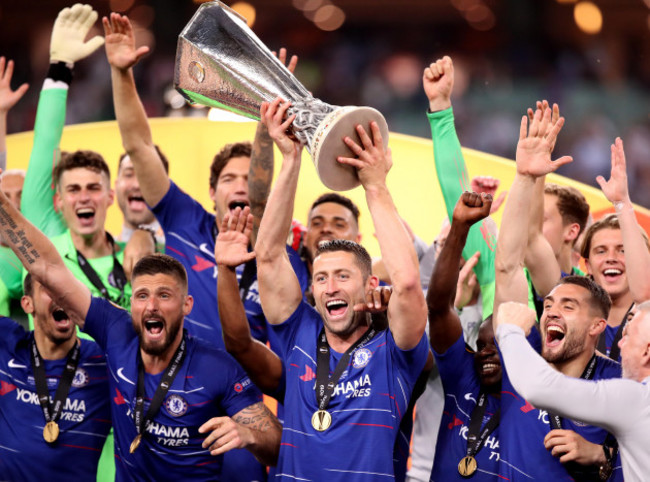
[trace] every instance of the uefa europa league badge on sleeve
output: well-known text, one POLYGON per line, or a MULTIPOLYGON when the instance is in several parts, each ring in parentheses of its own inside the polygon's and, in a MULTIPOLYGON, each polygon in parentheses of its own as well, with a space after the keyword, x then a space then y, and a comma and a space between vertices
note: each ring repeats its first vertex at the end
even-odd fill
POLYGON ((319 177, 325 186, 336 191, 349 190, 359 185, 356 168, 338 163, 337 157, 356 157, 344 143, 343 137, 348 136, 360 144, 355 128, 359 123, 370 134, 370 124, 373 120, 378 124, 385 149, 388 144, 388 126, 382 114, 373 108, 367 107, 329 105, 314 97, 274 55, 248 27, 245 19, 220 1, 202 4, 179 36, 175 63, 174 86, 189 102, 224 109, 259 121, 261 103, 280 97, 292 103, 287 115, 296 114, 292 127, 293 134, 310 152, 319 177))

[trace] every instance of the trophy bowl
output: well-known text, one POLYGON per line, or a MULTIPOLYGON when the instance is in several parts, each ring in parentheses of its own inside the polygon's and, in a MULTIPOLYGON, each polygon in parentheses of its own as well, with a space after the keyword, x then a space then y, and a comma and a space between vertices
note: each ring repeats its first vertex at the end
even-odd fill
POLYGON ((291 127, 293 135, 304 144, 311 155, 319 177, 325 186, 332 190, 341 191, 352 189, 360 184, 355 168, 338 163, 337 157, 356 157, 343 141, 343 137, 348 136, 360 143, 355 127, 360 123, 370 135, 370 122, 376 121, 382 134, 384 149, 388 144, 389 133, 387 123, 380 112, 370 107, 340 106, 329 105, 314 97, 272 53, 248 27, 244 18, 221 2, 215 1, 202 4, 179 36, 174 73, 174 86, 188 101, 227 110, 259 121, 261 103, 280 97, 293 103, 287 113, 297 115, 291 127))

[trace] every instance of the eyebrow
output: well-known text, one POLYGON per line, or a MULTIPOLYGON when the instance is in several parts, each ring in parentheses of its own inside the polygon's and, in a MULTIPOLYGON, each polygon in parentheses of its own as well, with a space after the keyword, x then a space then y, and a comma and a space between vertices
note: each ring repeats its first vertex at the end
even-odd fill
MULTIPOLYGON (((579 300, 576 298, 567 297, 563 297, 559 299, 561 303, 567 302, 571 302, 577 304, 579 304, 579 300)), ((549 301, 553 302, 555 300, 553 296, 549 295, 550 296, 545 297, 544 301, 549 301)))

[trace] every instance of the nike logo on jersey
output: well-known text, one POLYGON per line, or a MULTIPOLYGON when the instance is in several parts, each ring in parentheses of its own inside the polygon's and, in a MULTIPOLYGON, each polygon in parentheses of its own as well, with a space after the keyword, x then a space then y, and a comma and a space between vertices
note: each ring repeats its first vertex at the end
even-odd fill
POLYGON ((198 249, 209 257, 213 259, 214 259, 214 251, 209 249, 207 243, 201 243, 198 249))
POLYGON ((477 403, 475 398, 473 398, 471 391, 470 393, 466 393, 464 396, 465 400, 470 401, 470 400, 474 402, 475 403, 477 403))
POLYGON ((117 373, 118 377, 127 382, 131 384, 131 385, 135 385, 134 382, 133 382, 124 376, 123 373, 122 374, 124 368, 122 367, 120 367, 117 371, 117 373))
POLYGON ((3 396, 11 392, 17 388, 16 385, 11 384, 4 381, 0 381, 0 396, 3 396))
POLYGON ((14 359, 15 358, 13 358, 9 360, 8 365, 11 368, 27 368, 27 366, 20 364, 16 363, 14 359))

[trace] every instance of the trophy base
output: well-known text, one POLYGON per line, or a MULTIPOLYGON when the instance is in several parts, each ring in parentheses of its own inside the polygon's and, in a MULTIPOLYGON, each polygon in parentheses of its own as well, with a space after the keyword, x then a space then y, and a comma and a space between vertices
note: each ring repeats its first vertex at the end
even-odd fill
POLYGON ((352 189, 360 184, 355 167, 342 164, 337 161, 337 157, 356 157, 343 141, 344 136, 348 136, 361 145, 359 137, 356 131, 356 125, 361 124, 371 137, 370 123, 373 121, 377 122, 382 136, 384 149, 388 146, 389 131, 386 121, 380 112, 370 107, 345 106, 337 109, 326 116, 316 129, 310 149, 315 166, 319 177, 326 187, 335 191, 343 191, 352 189))

